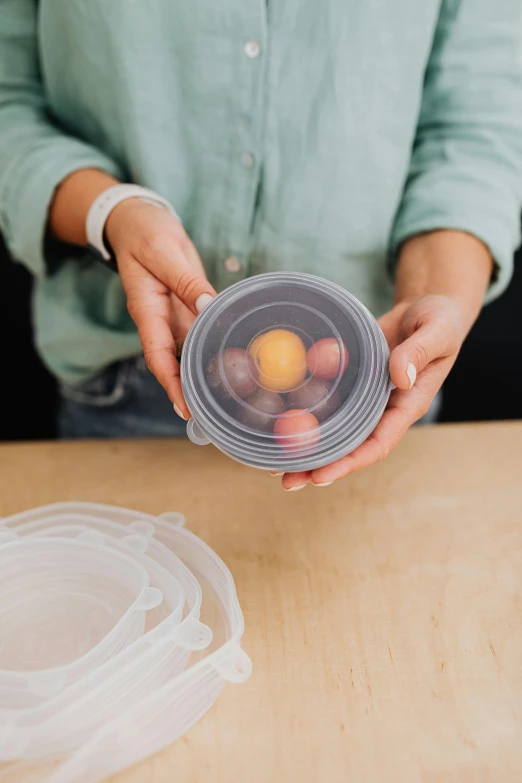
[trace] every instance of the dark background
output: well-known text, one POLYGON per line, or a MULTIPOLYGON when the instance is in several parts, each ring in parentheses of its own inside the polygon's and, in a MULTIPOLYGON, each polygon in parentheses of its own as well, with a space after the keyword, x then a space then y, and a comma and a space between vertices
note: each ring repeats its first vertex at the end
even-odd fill
MULTIPOLYGON (((514 280, 507 292, 483 311, 467 340, 456 364, 445 385, 441 421, 472 421, 522 418, 522 256, 519 252, 516 259, 514 280)), ((35 440, 55 437, 56 390, 54 382, 41 363, 33 347, 30 314, 31 276, 22 266, 11 261, 0 238, 0 332, 3 344, 3 357, 0 392, 0 440, 35 440)))

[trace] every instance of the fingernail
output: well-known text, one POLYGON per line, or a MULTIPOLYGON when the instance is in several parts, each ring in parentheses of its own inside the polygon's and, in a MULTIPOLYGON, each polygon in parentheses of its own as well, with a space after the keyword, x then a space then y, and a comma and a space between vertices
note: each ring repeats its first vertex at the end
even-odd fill
POLYGON ((184 415, 176 404, 174 404, 174 410, 179 417, 184 420, 187 421, 187 419, 185 415, 184 415))
POLYGON ((312 486, 317 487, 324 487, 332 485, 334 482, 335 481, 331 481, 329 482, 313 484, 312 485, 312 486))
POLYGON ((196 301, 195 306, 197 312, 200 313, 209 305, 213 298, 210 294, 206 293, 200 295, 196 301))
POLYGON ((284 472, 273 472, 269 471, 269 475, 272 476, 280 476, 284 475, 284 472))
POLYGON ((300 490, 306 487, 306 483, 302 485, 289 488, 288 489, 283 487, 284 491, 287 492, 291 492, 300 490))
POLYGON ((409 388, 411 389, 415 383, 417 374, 416 369, 414 364, 410 362, 407 367, 407 375, 410 381, 410 386, 409 388))

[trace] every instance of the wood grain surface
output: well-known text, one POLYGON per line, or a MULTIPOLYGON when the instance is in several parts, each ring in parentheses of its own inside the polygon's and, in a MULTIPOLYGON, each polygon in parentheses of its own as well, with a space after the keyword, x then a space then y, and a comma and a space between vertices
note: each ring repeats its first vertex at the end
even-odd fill
POLYGON ((244 646, 255 664, 252 678, 242 686, 227 685, 215 706, 186 736, 160 754, 110 779, 115 783, 283 783, 294 780, 304 783, 452 783, 520 783, 522 779, 522 424, 440 426, 412 431, 387 461, 328 488, 311 488, 295 493, 282 493, 277 478, 237 465, 211 447, 199 448, 185 442, 153 441, 5 445, 0 448, 0 515, 41 504, 70 499, 111 503, 155 513, 177 509, 187 514, 187 526, 209 543, 227 563, 234 575, 246 623, 244 646))

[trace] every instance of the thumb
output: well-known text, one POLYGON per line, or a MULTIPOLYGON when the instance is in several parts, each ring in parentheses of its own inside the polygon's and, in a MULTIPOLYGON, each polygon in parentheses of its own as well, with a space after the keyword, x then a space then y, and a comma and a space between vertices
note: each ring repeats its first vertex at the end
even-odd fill
POLYGON ((392 352, 390 358, 390 373, 392 382, 400 389, 405 390, 411 389, 415 383, 418 375, 432 362, 449 354, 447 328, 441 323, 433 322, 422 326, 407 339, 396 347, 392 352))
POLYGON ((202 267, 192 263, 187 255, 187 251, 190 246, 187 237, 184 242, 174 241, 171 236, 163 237, 154 237, 143 258, 137 258, 147 269, 159 279, 178 300, 184 304, 192 314, 197 315, 205 308, 216 295, 215 290, 206 278, 202 267))

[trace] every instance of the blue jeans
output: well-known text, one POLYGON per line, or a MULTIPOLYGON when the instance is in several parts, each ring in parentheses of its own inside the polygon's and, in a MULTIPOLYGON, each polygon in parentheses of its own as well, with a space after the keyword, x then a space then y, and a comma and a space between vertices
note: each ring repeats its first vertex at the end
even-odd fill
POLYGON ((58 419, 58 428, 60 437, 69 439, 94 438, 180 437, 186 434, 186 424, 175 412, 165 392, 148 369, 142 355, 118 362, 106 368, 97 375, 78 387, 73 387, 62 384, 60 389, 61 397, 58 419))
MULTIPOLYGON (((69 439, 92 438, 105 438, 180 437, 186 434, 186 423, 177 416, 165 392, 147 368, 141 355, 112 365, 78 387, 61 386, 61 401, 58 424, 60 437, 69 439)), ((436 421, 441 399, 437 395, 429 412, 418 424, 432 423, 436 421)))

